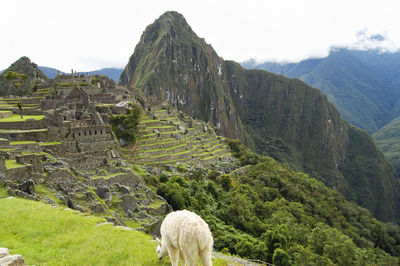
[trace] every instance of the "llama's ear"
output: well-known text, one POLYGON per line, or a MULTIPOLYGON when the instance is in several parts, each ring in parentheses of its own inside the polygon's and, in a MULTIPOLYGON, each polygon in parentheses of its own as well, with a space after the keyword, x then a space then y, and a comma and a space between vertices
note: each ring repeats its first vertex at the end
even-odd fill
POLYGON ((157 243, 161 246, 161 242, 157 236, 156 239, 157 243))

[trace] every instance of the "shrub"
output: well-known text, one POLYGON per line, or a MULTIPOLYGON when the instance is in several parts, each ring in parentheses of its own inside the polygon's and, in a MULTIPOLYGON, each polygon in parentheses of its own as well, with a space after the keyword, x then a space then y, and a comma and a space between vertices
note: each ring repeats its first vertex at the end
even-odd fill
POLYGON ((142 111, 141 106, 137 104, 132 104, 128 114, 124 115, 120 115, 110 116, 110 120, 113 132, 116 134, 119 139, 123 139, 128 142, 133 144, 136 142, 136 138, 137 126, 139 122, 142 111))

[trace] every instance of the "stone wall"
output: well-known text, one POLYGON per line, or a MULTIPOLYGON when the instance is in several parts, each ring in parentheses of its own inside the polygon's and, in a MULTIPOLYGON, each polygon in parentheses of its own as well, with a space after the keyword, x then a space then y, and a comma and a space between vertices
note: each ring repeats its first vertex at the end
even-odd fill
POLYGON ((2 139, 1 137, 0 142, 0 147, 7 147, 11 144, 9 144, 9 140, 7 139, 2 139))
POLYGON ((106 127, 101 125, 95 125, 91 126, 86 126, 71 128, 72 134, 72 138, 77 141, 86 142, 90 142, 103 141, 108 139, 106 127))
POLYGON ((101 103, 114 103, 116 102, 116 98, 114 94, 104 93, 99 93, 101 94, 96 94, 90 95, 90 100, 94 102, 101 103))
POLYGON ((77 166, 81 168, 79 169, 93 169, 105 166, 107 163, 107 159, 104 157, 87 156, 85 159, 85 160, 80 161, 77 166))
POLYGON ((45 111, 48 110, 61 107, 62 106, 65 104, 65 100, 63 96, 62 98, 54 99, 45 99, 41 101, 41 110, 45 111))
POLYGON ((60 156, 58 155, 63 155, 67 153, 75 153, 77 152, 77 148, 76 141, 66 141, 68 142, 64 142, 61 144, 51 145, 41 146, 42 150, 45 152, 55 155, 60 156))
POLYGON ((52 141, 53 138, 50 136, 48 131, 20 132, 11 132, 4 131, 0 132, 0 138, 4 138, 9 140, 12 141, 34 141, 41 142, 52 141))
POLYGON ((31 120, 33 121, 28 120, 27 121, 19 122, 0 122, 0 128, 3 129, 36 129, 45 128, 44 124, 42 120, 31 120))
POLYGON ((61 183, 59 182, 67 183, 71 183, 76 182, 76 178, 72 172, 68 169, 64 168, 59 168, 52 171, 49 171, 47 176, 46 181, 48 181, 54 183, 61 183))
POLYGON ((38 173, 42 173, 43 171, 43 166, 42 161, 46 160, 45 159, 45 155, 41 154, 25 154, 21 155, 17 155, 16 157, 16 161, 21 164, 28 164, 32 165, 32 168, 33 172, 38 173))
POLYGON ((6 171, 5 160, 5 156, 0 154, 0 173, 4 173, 6 171))
POLYGON ((124 107, 112 106, 111 109, 112 114, 127 114, 127 108, 124 107))
POLYGON ((27 143, 23 144, 18 144, 12 145, 12 148, 18 148, 22 150, 27 150, 33 152, 38 152, 42 151, 42 150, 38 143, 27 143))
POLYGON ((87 170, 93 169, 105 166, 107 164, 107 160, 105 156, 97 156, 87 155, 85 156, 81 156, 81 158, 79 160, 75 160, 75 162, 71 162, 71 164, 74 168, 78 169, 87 170))
POLYGON ((127 174, 123 174, 111 177, 106 179, 102 178, 94 179, 89 181, 89 185, 92 186, 110 186, 117 183, 128 187, 134 187, 145 184, 144 180, 140 177, 132 173, 125 173, 127 174))
POLYGON ((31 165, 27 165, 16 168, 8 169, 6 171, 6 178, 7 180, 11 180, 15 182, 21 182, 30 178, 31 178, 33 169, 31 165))
POLYGON ((95 141, 97 142, 89 143, 78 143, 78 150, 81 152, 102 151, 105 153, 108 150, 118 149, 117 145, 115 141, 95 141))
MULTIPOLYGON (((43 113, 40 109, 40 108, 35 109, 31 108, 24 108, 23 111, 23 115, 42 115, 43 113)), ((14 114, 20 114, 20 112, 19 108, 15 107, 15 108, 9 109, 7 110, 11 110, 14 114)))
POLYGON ((11 111, 3 111, 5 112, 0 112, 0 118, 5 118, 9 117, 14 113, 11 111))

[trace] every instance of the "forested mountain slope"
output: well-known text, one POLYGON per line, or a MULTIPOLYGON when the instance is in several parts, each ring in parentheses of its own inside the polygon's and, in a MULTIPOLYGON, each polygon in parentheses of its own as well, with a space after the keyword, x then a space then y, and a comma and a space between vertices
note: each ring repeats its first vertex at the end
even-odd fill
POLYGON ((286 162, 318 178, 330 187, 337 189, 350 199, 369 209, 381 220, 399 220, 399 182, 394 170, 386 160, 370 138, 358 128, 350 127, 335 108, 319 90, 312 88, 298 80, 293 80, 259 70, 246 70, 236 63, 224 60, 216 54, 212 47, 194 33, 182 15, 176 12, 166 12, 145 30, 120 79, 120 84, 127 85, 146 96, 150 105, 166 103, 195 117, 212 123, 220 133, 231 138, 238 138, 261 154, 267 154, 282 162, 286 162))
POLYGON ((247 68, 253 68, 262 69, 286 76, 292 78, 298 78, 310 85, 321 90, 335 106, 347 121, 372 133, 385 125, 400 114, 399 103, 400 81, 399 77, 400 57, 400 53, 381 52, 380 50, 369 50, 365 51, 342 48, 331 49, 329 56, 322 58, 304 60, 298 63, 276 63, 268 62, 257 64, 254 60, 250 60, 241 64, 247 68))

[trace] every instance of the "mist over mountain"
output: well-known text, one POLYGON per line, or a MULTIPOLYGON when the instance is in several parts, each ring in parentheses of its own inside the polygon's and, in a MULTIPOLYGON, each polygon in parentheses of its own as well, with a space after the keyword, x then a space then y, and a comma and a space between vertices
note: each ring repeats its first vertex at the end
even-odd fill
MULTIPOLYGON (((260 70, 246 70, 237 63, 225 60, 218 56, 212 47, 194 33, 182 15, 176 12, 166 12, 145 30, 118 82, 142 93, 146 97, 148 106, 168 104, 195 117, 212 123, 218 132, 230 138, 237 138, 259 153, 269 155, 281 162, 285 162, 308 173, 341 192, 348 198, 369 209, 379 218, 385 220, 399 219, 398 179, 394 170, 366 132, 350 125, 342 119, 338 111, 319 90, 315 89, 296 79, 290 79, 260 70)), ((363 74, 371 80, 361 82, 371 93, 370 97, 383 97, 366 82, 372 81, 380 85, 380 80, 369 76, 370 70, 363 74)), ((339 52, 331 61, 338 63, 349 60, 339 52)), ((376 107, 380 111, 385 111, 394 102, 387 99, 388 103, 384 103, 376 107)), ((317 60, 305 63, 310 71, 321 63, 317 60)), ((287 67, 294 72, 309 73, 294 66, 287 67)), ((327 75, 331 75, 330 71, 323 63, 321 67, 327 75)), ((345 71, 339 71, 331 74, 335 76, 345 75, 345 71)))

